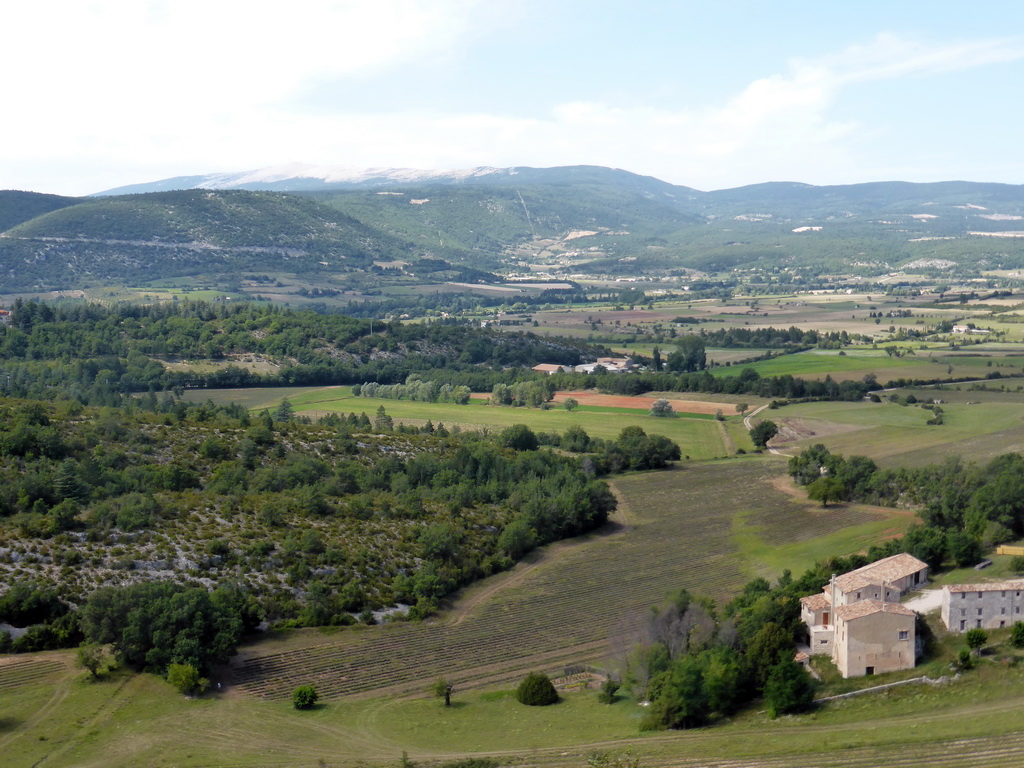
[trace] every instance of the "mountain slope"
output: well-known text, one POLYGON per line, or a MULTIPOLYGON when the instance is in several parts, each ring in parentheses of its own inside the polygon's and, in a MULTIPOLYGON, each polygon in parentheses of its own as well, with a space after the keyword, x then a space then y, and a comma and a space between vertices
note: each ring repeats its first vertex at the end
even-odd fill
POLYGON ((20 224, 47 213, 80 203, 82 199, 71 197, 12 190, 0 190, 0 233, 20 224))
POLYGON ((291 272, 328 270, 339 273, 368 267, 375 258, 390 259, 409 253, 406 244, 307 198, 263 192, 183 191, 85 200, 68 207, 46 213, 10 229, 0 241, 0 273, 9 287, 69 287, 91 281, 154 279, 158 277, 252 269, 284 269, 291 272))

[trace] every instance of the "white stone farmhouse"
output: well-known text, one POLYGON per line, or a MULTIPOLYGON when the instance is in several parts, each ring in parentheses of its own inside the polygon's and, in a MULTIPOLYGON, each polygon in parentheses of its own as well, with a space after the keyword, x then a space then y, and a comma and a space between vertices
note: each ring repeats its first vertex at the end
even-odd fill
POLYGON ((844 677, 872 674, 915 667, 915 613, 899 604, 903 596, 928 580, 928 565, 908 554, 903 553, 886 558, 836 577, 820 593, 801 598, 801 617, 807 628, 810 654, 829 654, 844 677))
POLYGON ((994 629, 1011 626, 1018 621, 1024 621, 1024 580, 944 586, 942 591, 941 618, 947 629, 954 632, 964 632, 973 628, 994 629))

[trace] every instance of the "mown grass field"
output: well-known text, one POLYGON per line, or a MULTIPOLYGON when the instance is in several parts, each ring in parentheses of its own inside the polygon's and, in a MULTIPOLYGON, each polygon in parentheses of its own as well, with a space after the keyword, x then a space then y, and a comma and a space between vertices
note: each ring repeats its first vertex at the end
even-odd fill
POLYGON ((822 443, 836 453, 867 455, 883 466, 918 466, 940 462, 947 456, 959 455, 966 460, 984 461, 1002 453, 1024 450, 1024 393, 972 391, 967 385, 960 388, 901 390, 895 393, 904 397, 912 393, 921 403, 941 398, 944 424, 927 425, 934 413, 917 405, 899 405, 895 403, 843 402, 801 403, 762 414, 782 426, 784 439, 772 443, 787 454, 794 454, 815 443, 822 443))
MULTIPOLYGON (((677 442, 685 455, 694 460, 721 457, 731 454, 725 442, 725 429, 720 423, 705 415, 680 414, 672 418, 653 417, 646 410, 581 406, 571 413, 557 406, 549 410, 523 408, 493 407, 475 399, 464 405, 353 397, 349 387, 284 390, 239 390, 251 394, 241 403, 251 408, 273 407, 287 396, 296 412, 316 417, 331 413, 366 413, 371 419, 381 405, 396 422, 422 425, 429 419, 435 426, 442 422, 447 428, 502 430, 515 424, 525 424, 535 431, 563 433, 570 425, 578 425, 594 438, 615 439, 626 426, 640 425, 650 434, 661 434, 677 442)), ((222 392, 217 397, 230 399, 233 395, 222 392)), ((742 421, 733 411, 729 419, 742 421)), ((190 396, 203 399, 197 391, 190 396)))

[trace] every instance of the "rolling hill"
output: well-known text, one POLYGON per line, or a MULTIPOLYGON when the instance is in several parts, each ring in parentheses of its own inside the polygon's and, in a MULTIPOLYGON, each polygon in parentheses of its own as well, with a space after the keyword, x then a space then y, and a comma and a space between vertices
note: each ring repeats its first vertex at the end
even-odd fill
POLYGON ((474 283, 537 263, 553 274, 682 275, 687 269, 708 272, 799 272, 804 279, 820 274, 880 275, 904 269, 973 277, 983 269, 1024 267, 1024 186, 953 181, 927 184, 892 182, 820 187, 787 181, 705 192, 620 170, 590 166, 551 168, 481 168, 448 172, 421 172, 404 169, 339 169, 290 166, 243 173, 177 178, 112 190, 106 196, 75 199, 16 192, 0 192, 0 274, 9 290, 43 290, 194 275, 238 275, 249 269, 296 275, 346 288, 358 274, 363 287, 396 280, 407 285, 428 282, 400 265, 432 258, 446 262, 445 279, 474 283), (385 276, 375 262, 393 266, 385 276))

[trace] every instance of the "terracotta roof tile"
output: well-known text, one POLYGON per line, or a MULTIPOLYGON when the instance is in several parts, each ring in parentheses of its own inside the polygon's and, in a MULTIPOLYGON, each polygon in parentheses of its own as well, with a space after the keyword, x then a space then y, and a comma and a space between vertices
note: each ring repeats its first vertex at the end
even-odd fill
POLYGON ((835 612, 836 617, 846 621, 851 621, 881 612, 914 617, 915 612, 898 603, 884 603, 874 600, 864 600, 859 602, 837 608, 835 612))
POLYGON ((801 598, 801 603, 812 610, 820 610, 831 606, 831 600, 829 596, 823 593, 816 594, 801 598))
POLYGON ((878 561, 862 567, 837 577, 836 584, 844 593, 873 584, 891 583, 927 568, 927 564, 908 554, 902 553, 878 561))
POLYGON ((956 585, 948 585, 945 587, 950 593, 973 592, 1009 591, 1024 590, 1024 580, 1015 580, 1017 581, 996 582, 956 585))

